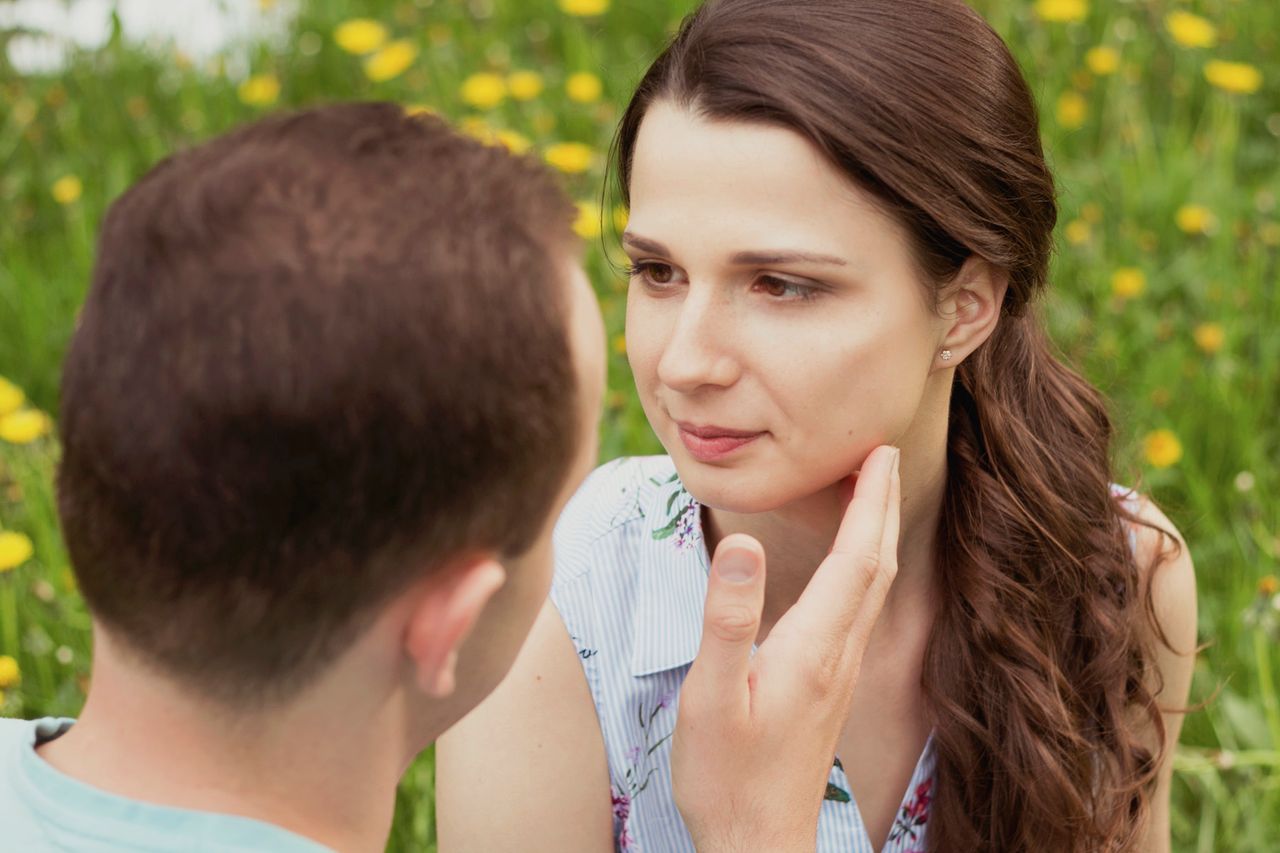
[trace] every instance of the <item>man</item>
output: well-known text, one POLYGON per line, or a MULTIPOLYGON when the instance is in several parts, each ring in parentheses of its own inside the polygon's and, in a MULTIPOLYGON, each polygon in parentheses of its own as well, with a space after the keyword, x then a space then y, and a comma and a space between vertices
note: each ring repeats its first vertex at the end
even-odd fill
MULTIPOLYGON (((542 166, 456 134, 435 118, 409 118, 394 104, 349 104, 268 118, 163 161, 113 205, 102 228, 93 280, 63 371, 59 511, 76 575, 95 622, 92 685, 80 720, 0 721, 0 818, 7 845, 19 850, 382 850, 391 821, 398 778, 415 755, 492 691, 508 670, 548 592, 554 517, 592 463, 604 371, 601 320, 570 228, 575 210, 542 166)), ((716 606, 762 589, 762 573, 710 598, 707 685, 746 684, 742 626, 717 634, 716 606)), ((703 769, 699 756, 725 745, 690 734, 687 760, 703 769)), ((712 811, 702 821, 710 850, 730 839, 712 811)), ((751 772, 738 762, 721 773, 751 772)))

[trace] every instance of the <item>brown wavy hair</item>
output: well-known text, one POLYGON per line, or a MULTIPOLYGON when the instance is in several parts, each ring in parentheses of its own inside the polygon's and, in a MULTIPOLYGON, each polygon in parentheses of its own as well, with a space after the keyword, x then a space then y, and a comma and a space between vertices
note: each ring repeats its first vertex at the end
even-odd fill
POLYGON ((1112 428, 1101 394, 1054 355, 1032 303, 1046 285, 1057 212, 1053 179, 1045 161, 1033 96, 1006 45, 976 12, 958 0, 710 0, 692 15, 645 74, 623 117, 613 151, 621 197, 628 201, 631 162, 640 124, 650 103, 665 98, 712 119, 766 123, 795 130, 817 146, 854 184, 872 194, 909 234, 924 278, 936 292, 954 279, 964 261, 975 253, 1008 274, 1001 321, 990 338, 955 371, 948 440, 948 475, 937 551, 942 602, 925 651, 922 686, 935 730, 937 784, 927 832, 931 850, 1080 851, 1133 849, 1141 836, 1166 736, 1154 695, 1160 688, 1149 637, 1164 640, 1127 531, 1141 520, 1113 493, 1109 450, 1112 428))

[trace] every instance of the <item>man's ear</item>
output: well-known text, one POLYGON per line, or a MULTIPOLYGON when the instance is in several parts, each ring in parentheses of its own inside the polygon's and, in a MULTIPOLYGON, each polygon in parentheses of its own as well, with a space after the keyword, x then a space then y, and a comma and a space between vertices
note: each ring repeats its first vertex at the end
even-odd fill
POLYGON ((938 346, 939 353, 950 352, 949 357, 935 357, 935 368, 955 367, 979 347, 994 331, 999 320, 1008 282, 1008 273, 976 255, 971 255, 964 263, 954 281, 945 288, 939 311, 944 321, 944 335, 938 346))
POLYGON ((405 650, 415 666, 419 686, 430 695, 442 698, 452 693, 456 686, 456 667, 459 649, 487 604, 506 579, 505 568, 491 555, 479 555, 457 559, 437 569, 437 573, 429 579, 411 614, 405 637, 405 650))

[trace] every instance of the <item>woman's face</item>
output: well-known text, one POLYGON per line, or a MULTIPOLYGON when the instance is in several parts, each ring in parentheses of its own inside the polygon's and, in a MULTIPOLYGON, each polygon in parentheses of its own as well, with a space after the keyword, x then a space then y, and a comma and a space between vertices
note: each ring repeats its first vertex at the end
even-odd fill
POLYGON ((640 128, 632 165, 630 219, 623 241, 633 267, 628 296, 627 339, 629 358, 647 417, 693 495, 710 507, 744 513, 771 511, 831 486, 857 469, 872 449, 883 443, 908 444, 928 389, 943 380, 933 369, 947 328, 913 264, 904 232, 796 132, 768 125, 708 120, 664 100, 651 105, 640 128))

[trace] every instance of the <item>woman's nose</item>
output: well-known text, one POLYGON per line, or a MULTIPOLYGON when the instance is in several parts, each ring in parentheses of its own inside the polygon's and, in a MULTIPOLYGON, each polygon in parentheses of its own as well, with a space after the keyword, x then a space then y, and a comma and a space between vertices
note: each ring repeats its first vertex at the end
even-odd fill
POLYGON ((738 379, 739 365, 733 354, 731 307, 718 303, 710 293, 698 293, 692 288, 674 315, 674 324, 658 364, 658 378, 666 386, 677 392, 690 393, 704 386, 728 387, 738 379))

